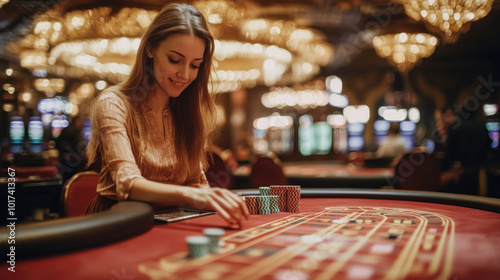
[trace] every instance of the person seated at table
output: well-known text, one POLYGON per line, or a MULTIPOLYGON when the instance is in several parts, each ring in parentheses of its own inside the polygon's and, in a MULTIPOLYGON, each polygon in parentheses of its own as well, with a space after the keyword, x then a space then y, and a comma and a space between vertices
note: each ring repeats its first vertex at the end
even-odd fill
POLYGON ((399 123, 391 123, 388 132, 386 139, 381 143, 376 152, 376 156, 379 158, 396 158, 400 156, 406 152, 406 148, 404 138, 400 134, 400 130, 399 123))
POLYGON ((216 211, 227 221, 232 224, 240 224, 243 218, 248 218, 249 214, 244 202, 240 197, 225 189, 210 188, 203 170, 208 161, 205 148, 210 147, 216 121, 216 111, 214 103, 208 91, 208 83, 214 49, 214 40, 201 13, 195 7, 185 4, 170 4, 161 10, 144 34, 139 47, 135 63, 128 78, 121 84, 108 88, 97 97, 91 108, 92 134, 87 151, 90 165, 101 152, 102 160, 101 176, 97 188, 97 195, 88 206, 87 214, 106 210, 119 201, 134 200, 147 202, 156 207, 163 207, 182 204, 200 209, 216 211))
POLYGON ((491 151, 491 139, 486 128, 484 121, 480 120, 479 109, 464 106, 455 112, 456 116, 453 123, 449 126, 447 134, 447 140, 444 158, 442 160, 444 175, 449 178, 441 178, 445 191, 455 193, 477 195, 479 194, 479 176, 480 170, 486 166, 488 156, 491 151), (453 180, 449 180, 450 176, 453 180))

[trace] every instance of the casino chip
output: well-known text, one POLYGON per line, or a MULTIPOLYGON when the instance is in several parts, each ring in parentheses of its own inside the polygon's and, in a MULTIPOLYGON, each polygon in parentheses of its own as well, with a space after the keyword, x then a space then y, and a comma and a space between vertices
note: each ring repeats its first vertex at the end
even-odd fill
POLYGON ((203 230, 204 235, 209 238, 208 249, 209 253, 219 253, 220 251, 220 242, 219 244, 220 238, 224 235, 225 231, 223 229, 217 228, 208 228, 203 230))
POLYGON ((199 258, 205 256, 208 252, 209 248, 210 238, 206 236, 187 236, 186 240, 188 247, 189 257, 192 258, 199 258))

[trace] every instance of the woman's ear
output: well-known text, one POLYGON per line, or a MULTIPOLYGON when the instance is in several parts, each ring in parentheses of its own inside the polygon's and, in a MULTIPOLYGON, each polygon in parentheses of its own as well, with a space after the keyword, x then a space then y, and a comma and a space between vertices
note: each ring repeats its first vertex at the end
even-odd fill
POLYGON ((151 50, 148 48, 146 48, 146 52, 148 57, 151 58, 153 58, 153 54, 151 50))

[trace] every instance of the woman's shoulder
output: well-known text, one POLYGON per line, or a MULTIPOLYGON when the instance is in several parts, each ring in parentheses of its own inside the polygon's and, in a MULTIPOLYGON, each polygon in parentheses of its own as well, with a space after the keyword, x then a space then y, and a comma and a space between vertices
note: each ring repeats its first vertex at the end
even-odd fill
POLYGON ((132 110, 130 102, 127 97, 120 89, 118 86, 112 86, 102 91, 96 98, 94 108, 99 111, 105 110, 108 111, 116 111, 118 110, 124 112, 128 112, 132 110))
POLYGON ((98 101, 107 100, 111 99, 112 100, 126 100, 126 96, 123 93, 118 86, 111 86, 101 92, 97 97, 98 101))
POLYGON ((127 96, 123 93, 119 87, 120 86, 112 86, 104 90, 97 96, 96 101, 98 103, 106 103, 110 102, 118 105, 122 107, 124 107, 129 104, 130 104, 130 102, 127 96))

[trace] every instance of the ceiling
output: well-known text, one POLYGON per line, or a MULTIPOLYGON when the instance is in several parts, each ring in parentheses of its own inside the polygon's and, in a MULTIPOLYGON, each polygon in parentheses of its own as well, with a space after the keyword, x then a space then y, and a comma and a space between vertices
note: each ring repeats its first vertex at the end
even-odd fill
MULTIPOLYGON (((299 25, 310 27, 319 30, 335 48, 335 58, 321 70, 327 75, 339 71, 353 71, 370 68, 391 68, 387 61, 377 56, 371 44, 371 39, 374 34, 379 34, 414 30, 425 31, 426 27, 422 23, 411 20, 404 12, 402 6, 396 2, 388 0, 257 0, 249 1, 233 0, 236 5, 244 5, 247 11, 258 17, 293 20, 299 25)), ((469 32, 462 34, 455 44, 440 44, 432 56, 424 60, 422 67, 429 69, 437 69, 476 68, 481 71, 500 73, 500 29, 500 0, 495 0, 491 11, 485 18, 473 23, 469 32)), ((3 50, 9 42, 20 38, 29 31, 35 16, 53 8, 59 9, 63 12, 105 5, 117 10, 125 6, 149 9, 159 9, 167 2, 163 0, 78 0, 12 0, 0 9, 0 68, 11 67, 29 77, 29 72, 17 66, 19 59, 16 55, 3 50)))

